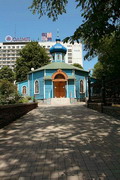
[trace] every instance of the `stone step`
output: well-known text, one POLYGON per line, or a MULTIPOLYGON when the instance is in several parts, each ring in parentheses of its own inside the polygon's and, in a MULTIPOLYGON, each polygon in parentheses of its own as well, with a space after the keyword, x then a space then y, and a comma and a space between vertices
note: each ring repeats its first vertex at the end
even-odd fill
POLYGON ((70 98, 51 98, 51 105, 70 105, 70 98))

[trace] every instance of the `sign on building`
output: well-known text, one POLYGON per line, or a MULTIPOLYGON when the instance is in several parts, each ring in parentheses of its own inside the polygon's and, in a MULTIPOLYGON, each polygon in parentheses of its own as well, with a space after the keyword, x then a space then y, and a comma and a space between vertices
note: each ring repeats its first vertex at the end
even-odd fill
POLYGON ((42 41, 52 41, 52 33, 42 33, 42 41))
POLYGON ((30 37, 13 37, 9 35, 8 34, 5 38, 5 41, 8 42, 29 42, 30 41, 30 37))

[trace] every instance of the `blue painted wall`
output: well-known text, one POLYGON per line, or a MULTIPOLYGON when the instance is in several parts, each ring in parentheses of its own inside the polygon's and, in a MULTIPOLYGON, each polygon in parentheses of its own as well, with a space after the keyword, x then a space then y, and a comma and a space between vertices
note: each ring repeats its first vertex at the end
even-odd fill
POLYGON ((75 73, 76 79, 75 83, 76 87, 76 97, 77 99, 81 99, 87 97, 88 93, 87 92, 87 79, 88 73, 80 71, 77 71, 76 69, 75 73), (84 93, 80 93, 80 80, 84 80, 84 93))
MULTIPOLYGON (((52 76, 53 74, 53 73, 57 72, 58 69, 46 69, 46 76, 52 76)), ((72 74, 72 70, 70 69, 66 69, 62 70, 64 72, 69 76, 73 75, 72 74)))
MULTIPOLYGON (((52 98, 53 96, 53 84, 52 80, 46 80, 44 81, 44 73, 45 75, 46 76, 51 76, 58 70, 52 70, 48 69, 50 70, 45 70, 45 74, 44 71, 44 70, 36 72, 30 73, 28 76, 28 82, 27 80, 22 82, 18 83, 18 90, 20 93, 21 95, 22 91, 22 87, 25 85, 27 88, 27 95, 31 96, 32 98, 34 95, 34 81, 37 80, 39 81, 39 93, 37 94, 35 94, 35 98, 38 99, 44 99, 52 98), (28 90, 29 88, 29 92, 28 90), (45 91, 45 95, 44 93, 45 91)), ((75 78, 76 76, 75 85, 76 87, 74 87, 74 80, 68 80, 68 89, 66 84, 66 90, 68 90, 66 96, 70 98, 70 97, 75 98, 75 93, 77 99, 83 98, 88 96, 88 91, 87 93, 88 86, 87 88, 88 73, 75 70, 75 78), (84 93, 80 93, 80 80, 84 80, 84 87, 85 91, 84 93), (75 88, 75 90, 73 89, 75 88)), ((66 69, 62 71, 64 72, 69 76, 73 75, 73 70, 66 69)))
POLYGON ((52 76, 54 72, 55 73, 57 70, 51 69, 47 70, 49 69, 46 69, 46 76, 52 76))
POLYGON ((45 83, 45 99, 52 98, 52 89, 53 85, 52 87, 52 81, 50 80, 46 80, 45 83))
POLYGON ((18 91, 21 96, 22 94, 22 90, 23 86, 26 86, 26 90, 27 90, 26 96, 30 95, 29 94, 28 85, 28 81, 27 80, 25 81, 19 82, 17 85, 18 91))
POLYGON ((30 90, 30 96, 32 96, 33 97, 35 92, 34 91, 34 84, 35 80, 38 80, 39 82, 39 93, 37 94, 35 94, 35 98, 38 99, 44 99, 44 80, 43 79, 44 75, 44 71, 42 71, 44 70, 40 71, 29 74, 29 83, 28 81, 30 90))
POLYGON ((73 75, 72 74, 72 70, 70 69, 66 69, 62 71, 64 72, 69 76, 73 75))
POLYGON ((68 80, 68 97, 70 98, 74 98, 75 97, 74 94, 74 80, 68 80))

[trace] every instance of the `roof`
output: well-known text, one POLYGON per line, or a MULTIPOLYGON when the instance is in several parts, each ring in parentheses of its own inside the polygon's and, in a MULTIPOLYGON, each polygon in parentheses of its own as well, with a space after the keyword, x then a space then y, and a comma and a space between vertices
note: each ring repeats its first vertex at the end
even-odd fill
POLYGON ((42 67, 28 73, 30 73, 40 71, 46 69, 72 69, 77 70, 88 73, 88 71, 86 71, 77 67, 76 67, 72 65, 66 64, 68 63, 60 62, 53 62, 47 65, 43 66, 42 67))
POLYGON ((67 49, 61 44, 60 43, 56 43, 55 45, 50 48, 50 53, 59 52, 61 52, 66 53, 67 49))

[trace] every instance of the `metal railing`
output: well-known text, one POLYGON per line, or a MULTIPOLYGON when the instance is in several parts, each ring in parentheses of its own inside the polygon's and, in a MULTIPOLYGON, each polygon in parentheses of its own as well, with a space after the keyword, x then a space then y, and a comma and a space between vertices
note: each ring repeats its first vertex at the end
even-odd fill
POLYGON ((96 82, 92 83, 89 78, 88 84, 89 94, 89 102, 100 102, 104 104, 105 105, 110 103, 113 104, 120 104, 120 78, 118 79, 111 80, 107 81, 104 76, 102 80, 96 80, 96 82))

